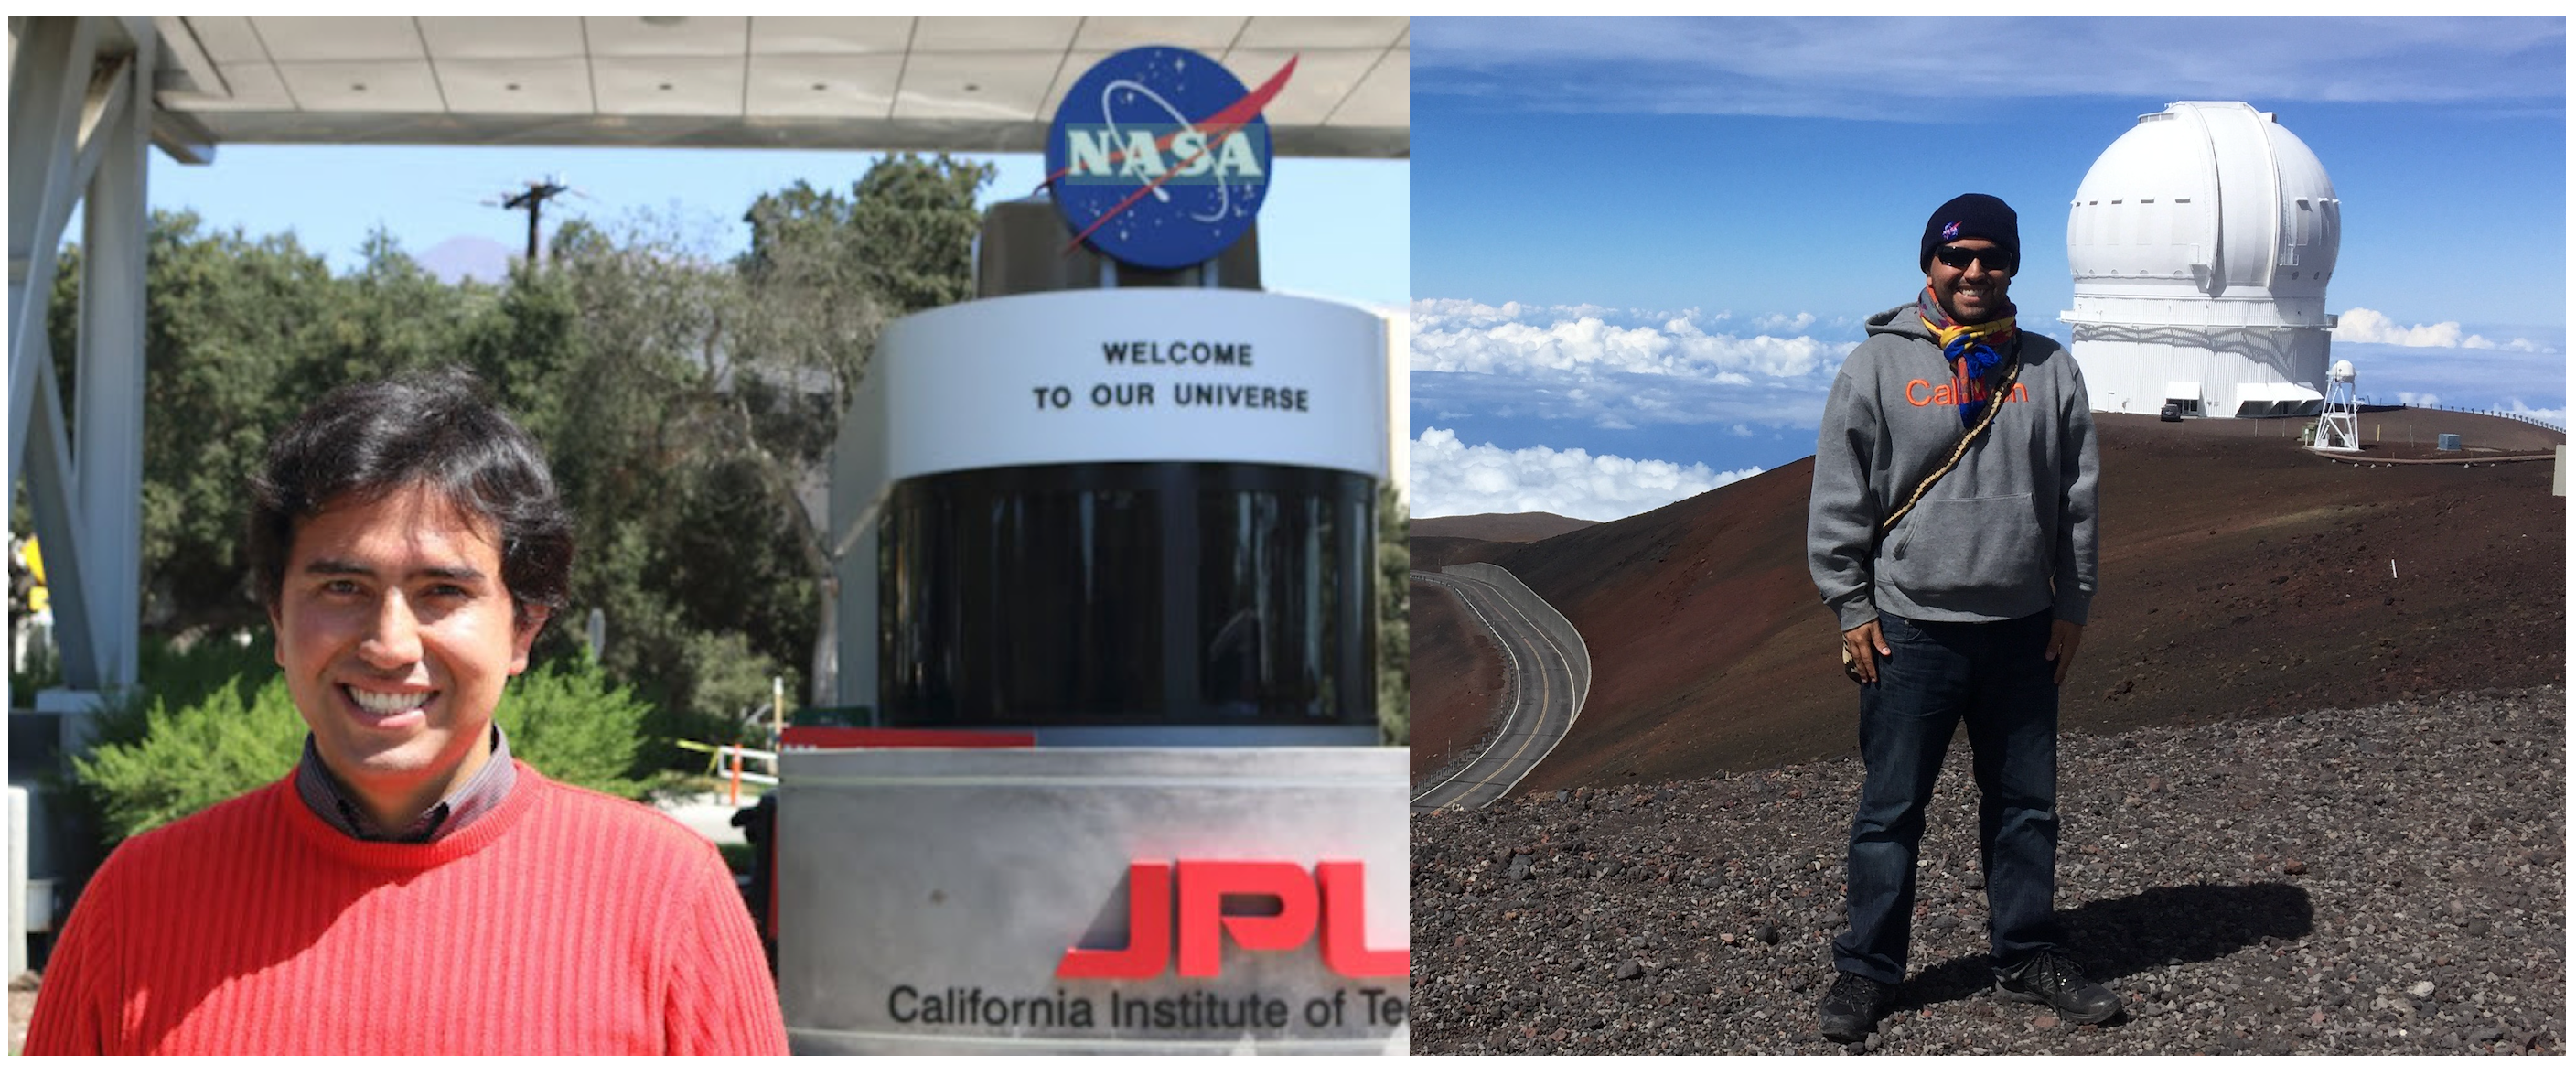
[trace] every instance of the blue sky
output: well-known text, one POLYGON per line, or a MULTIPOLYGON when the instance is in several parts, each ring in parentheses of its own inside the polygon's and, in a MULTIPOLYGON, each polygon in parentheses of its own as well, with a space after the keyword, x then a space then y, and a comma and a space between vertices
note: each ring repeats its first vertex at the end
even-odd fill
POLYGON ((1416 20, 1414 28, 1414 513, 1544 509, 1596 518, 1624 516, 1811 453, 1822 396, 1868 314, 1908 301, 1921 284, 1915 244, 1929 210, 1959 191, 1993 192, 2018 207, 2025 264, 2012 289, 2024 325, 2066 340, 2065 204, 2096 156, 2144 115, 2180 99, 2245 100, 2272 112, 2322 160, 2344 205, 2344 239, 2327 303, 2347 324, 2334 343, 2372 396, 2563 413, 2565 402, 2565 68, 2563 20, 1416 20))
MULTIPOLYGON (((155 209, 189 208, 221 227, 239 226, 254 235, 293 232, 307 249, 327 255, 336 269, 350 266, 369 231, 381 224, 416 258, 455 238, 495 242, 510 256, 524 249, 525 215, 482 203, 554 172, 590 198, 557 198, 543 216, 549 234, 561 217, 585 216, 612 229, 647 213, 673 223, 714 253, 730 255, 748 241, 739 217, 757 196, 801 179, 821 188, 847 189, 876 157, 870 153, 821 151, 588 148, 223 145, 212 166, 184 166, 154 152, 148 192, 155 209)), ((1409 163, 1402 160, 1283 159, 1279 161, 1260 223, 1265 286, 1271 289, 1398 307, 1407 299, 1409 163)), ((999 176, 984 192, 986 201, 1026 196, 1042 177, 1041 158, 1033 154, 968 156, 998 164, 999 176)))

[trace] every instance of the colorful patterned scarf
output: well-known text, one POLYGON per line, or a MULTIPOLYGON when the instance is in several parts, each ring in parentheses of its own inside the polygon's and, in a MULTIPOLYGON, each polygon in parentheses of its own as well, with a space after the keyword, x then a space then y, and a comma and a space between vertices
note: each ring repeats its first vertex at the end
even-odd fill
POLYGON ((1968 386, 1970 382, 1984 383, 2002 358, 2001 349, 2016 337, 2015 307, 2007 301, 1999 315, 1986 322, 1970 325, 1956 325, 1936 297, 1928 283, 1918 301, 1918 314, 1939 343, 1962 387, 1955 390, 1963 398, 1956 407, 1963 426, 1973 425, 1989 399, 1986 389, 1968 386))

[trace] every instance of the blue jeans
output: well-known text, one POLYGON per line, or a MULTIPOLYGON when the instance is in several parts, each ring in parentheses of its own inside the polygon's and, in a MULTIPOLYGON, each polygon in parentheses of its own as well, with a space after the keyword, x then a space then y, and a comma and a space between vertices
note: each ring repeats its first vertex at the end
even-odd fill
POLYGON ((1903 980, 1916 891, 1916 864, 1926 811, 1951 735, 1964 718, 1972 748, 1973 774, 1981 792, 1979 835, 1989 908, 1992 961, 1997 968, 2015 965, 2060 938, 2053 914, 2054 865, 2057 840, 2056 793, 2058 696, 2053 663, 2044 657, 2053 617, 2044 612, 2008 621, 1975 624, 1916 621, 1881 613, 1881 629, 1893 653, 1878 660, 1878 683, 1861 685, 1859 737, 1866 774, 1850 837, 1847 882, 1848 927, 1834 942, 1835 968, 1892 984, 1903 980))

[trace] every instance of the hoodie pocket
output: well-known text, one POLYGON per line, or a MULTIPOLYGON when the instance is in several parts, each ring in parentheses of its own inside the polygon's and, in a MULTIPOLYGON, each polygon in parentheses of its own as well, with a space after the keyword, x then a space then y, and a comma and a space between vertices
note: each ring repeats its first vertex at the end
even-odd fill
POLYGON ((2046 582, 2053 566, 2043 551, 2043 540, 2029 492, 2012 495, 1959 499, 1923 500, 1905 517, 1890 556, 1890 575, 1898 588, 1919 602, 1985 592, 2006 592, 2046 582))

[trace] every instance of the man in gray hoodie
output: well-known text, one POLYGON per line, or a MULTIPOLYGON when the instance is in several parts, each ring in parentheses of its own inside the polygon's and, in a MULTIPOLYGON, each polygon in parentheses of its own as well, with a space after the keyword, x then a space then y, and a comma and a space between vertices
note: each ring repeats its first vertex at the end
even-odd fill
POLYGON ((2061 949, 2053 915, 2058 691, 2078 647, 2095 587, 2098 456, 2085 386, 2075 360, 2049 337, 2017 331, 2007 290, 2020 256, 2016 215, 1999 198, 1973 193, 1948 201, 1927 221, 1920 250, 1927 285, 1914 303, 1875 315, 1835 381, 1821 422, 1810 507, 1808 560, 1824 604, 1836 614, 1860 689, 1859 739, 1866 773, 1848 852, 1848 927, 1833 943, 1838 977, 1821 1005, 1820 1031, 1838 1042, 1864 1040, 1890 1008, 1905 972, 1919 843, 1936 776, 1953 731, 1965 721, 1981 796, 1979 827, 1996 985, 2001 997, 2048 1004, 2071 1023, 2099 1023, 2120 1011, 2119 998, 2086 978, 2061 949), (1962 452, 1958 446, 1993 403, 1997 407, 1982 434, 1962 452), (1949 468, 1917 497, 1928 475, 1949 468))

